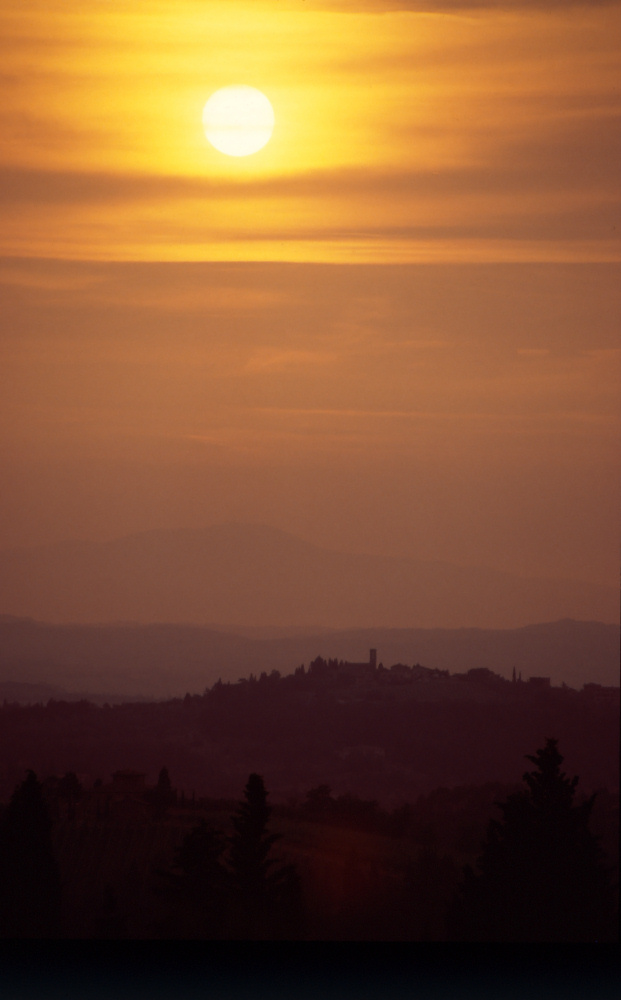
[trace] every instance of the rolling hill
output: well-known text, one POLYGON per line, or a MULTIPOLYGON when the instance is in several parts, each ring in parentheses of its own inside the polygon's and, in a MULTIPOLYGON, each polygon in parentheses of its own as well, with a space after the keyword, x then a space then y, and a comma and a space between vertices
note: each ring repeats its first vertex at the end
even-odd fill
MULTIPOLYGON (((0 621, 0 698, 18 701, 47 700, 43 689, 29 692, 22 685, 48 685, 66 692, 104 695, 112 691, 117 698, 164 698, 202 692, 219 679, 236 682, 240 677, 278 670, 283 674, 291 673, 302 663, 308 664, 317 656, 357 661, 367 660, 370 647, 375 647, 385 667, 398 662, 456 673, 483 666, 509 679, 514 666, 524 676, 550 676, 553 684, 580 688, 585 682, 619 685, 619 628, 615 625, 567 620, 506 630, 458 629, 380 629, 300 631, 256 638, 206 627, 168 624, 57 625, 4 616, 0 621)), ((62 697, 62 693, 51 690, 47 697, 62 697)))

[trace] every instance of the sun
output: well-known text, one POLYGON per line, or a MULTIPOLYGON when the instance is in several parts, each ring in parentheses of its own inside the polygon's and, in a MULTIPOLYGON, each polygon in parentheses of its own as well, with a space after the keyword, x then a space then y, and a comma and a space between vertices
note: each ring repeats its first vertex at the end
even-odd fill
POLYGON ((222 88, 213 93, 204 106, 202 119, 207 140, 219 151, 230 156, 241 157, 251 155, 265 146, 271 137, 275 120, 273 108, 266 96, 256 88, 241 85, 222 88))

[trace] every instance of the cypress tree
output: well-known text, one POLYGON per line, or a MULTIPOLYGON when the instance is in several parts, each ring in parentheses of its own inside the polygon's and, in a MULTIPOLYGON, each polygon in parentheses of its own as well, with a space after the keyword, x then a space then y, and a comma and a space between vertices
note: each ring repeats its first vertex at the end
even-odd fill
POLYGON ((163 901, 167 911, 162 928, 170 936, 210 939, 221 939, 226 933, 226 910, 228 898, 230 875, 220 860, 226 845, 223 835, 203 820, 187 833, 176 853, 173 869, 155 871, 163 881, 156 891, 163 901))
POLYGON ((33 771, 28 770, 26 780, 16 788, 4 815, 0 835, 0 933, 2 937, 21 938, 49 938, 57 936, 60 917, 61 887, 59 871, 53 854, 50 817, 42 786, 33 771))
POLYGON ((468 866, 464 869, 464 879, 450 917, 452 936, 460 941, 571 942, 615 940, 615 891, 598 841, 588 828, 595 795, 580 804, 574 802, 578 777, 569 778, 560 769, 563 761, 556 740, 548 739, 544 748, 527 757, 536 767, 523 775, 527 788, 496 804, 502 811, 502 820, 490 820, 485 844, 477 863, 478 873, 468 866))
POLYGON ((271 808, 267 803, 267 793, 263 779, 260 775, 254 773, 249 776, 244 792, 244 797, 232 821, 236 833, 230 838, 229 861, 233 883, 233 936, 266 938, 286 936, 295 937, 299 931, 301 916, 301 899, 298 875, 293 865, 286 865, 275 868, 277 861, 269 857, 273 844, 281 838, 279 834, 269 833, 267 829, 271 808))

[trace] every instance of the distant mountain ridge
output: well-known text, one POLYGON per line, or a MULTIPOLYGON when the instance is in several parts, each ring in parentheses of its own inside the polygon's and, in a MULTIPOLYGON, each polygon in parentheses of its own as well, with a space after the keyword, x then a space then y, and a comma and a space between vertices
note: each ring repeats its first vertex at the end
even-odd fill
POLYGON ((98 694, 113 691, 124 698, 160 699, 202 692, 218 680, 229 681, 274 670, 287 674, 319 656, 357 662, 367 661, 370 647, 377 648, 378 660, 388 667, 398 662, 457 673, 482 666, 510 679, 514 666, 526 681, 530 676, 550 676, 553 685, 565 684, 578 689, 588 682, 619 686, 619 627, 611 624, 567 620, 507 630, 457 629, 360 629, 294 633, 257 638, 224 629, 169 624, 59 625, 0 617, 0 685, 14 685, 2 696, 16 700, 32 700, 26 690, 19 697, 14 684, 47 685, 68 692, 98 694))
POLYGON ((386 628, 513 628, 565 618, 618 622, 618 595, 614 588, 579 581, 528 579, 480 567, 466 568, 446 563, 336 552, 316 546, 266 525, 226 524, 203 529, 153 530, 101 543, 74 541, 27 549, 0 550, 0 608, 7 614, 48 621, 81 623, 123 621, 145 623, 221 623, 226 626, 351 628, 371 625, 386 628))

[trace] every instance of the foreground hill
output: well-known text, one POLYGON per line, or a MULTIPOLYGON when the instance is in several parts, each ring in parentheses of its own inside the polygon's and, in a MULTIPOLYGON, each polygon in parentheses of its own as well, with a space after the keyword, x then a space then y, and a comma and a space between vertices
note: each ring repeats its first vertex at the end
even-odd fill
POLYGON ((264 638, 196 626, 174 625, 56 625, 0 616, 0 699, 26 703, 85 693, 99 701, 125 700, 139 696, 154 699, 200 693, 219 679, 236 682, 240 677, 277 670, 286 675, 320 655, 344 660, 367 661, 370 647, 378 650, 378 661, 386 665, 419 663, 429 668, 456 672, 485 667, 509 679, 514 668, 526 678, 543 675, 551 678, 552 684, 580 688, 585 682, 619 685, 619 627, 596 622, 561 621, 505 630, 364 629, 341 631, 293 630, 293 634, 260 630, 264 638))
POLYGON ((215 622, 268 626, 322 626, 345 628, 365 624, 386 627, 465 628, 511 628, 568 617, 613 622, 618 621, 618 594, 614 588, 579 581, 528 579, 479 567, 462 567, 445 563, 341 553, 314 546, 284 532, 263 525, 229 524, 194 530, 148 531, 104 543, 74 542, 0 552, 0 607, 5 613, 57 622, 103 622, 129 620, 145 623, 190 622, 205 625, 215 622))
POLYGON ((513 781, 523 772, 524 750, 554 735, 567 754, 567 766, 581 776, 581 791, 618 787, 619 689, 587 689, 581 691, 508 681, 485 669, 454 675, 421 667, 390 669, 315 659, 309 667, 283 677, 274 672, 231 684, 217 683, 206 693, 163 702, 97 707, 87 702, 49 701, 46 706, 0 705, 0 783, 6 796, 28 766, 40 774, 81 773, 91 781, 131 766, 154 780, 165 765, 181 789, 214 796, 232 796, 253 770, 263 775, 278 800, 326 783, 337 791, 385 801, 403 802, 439 787, 513 781))

